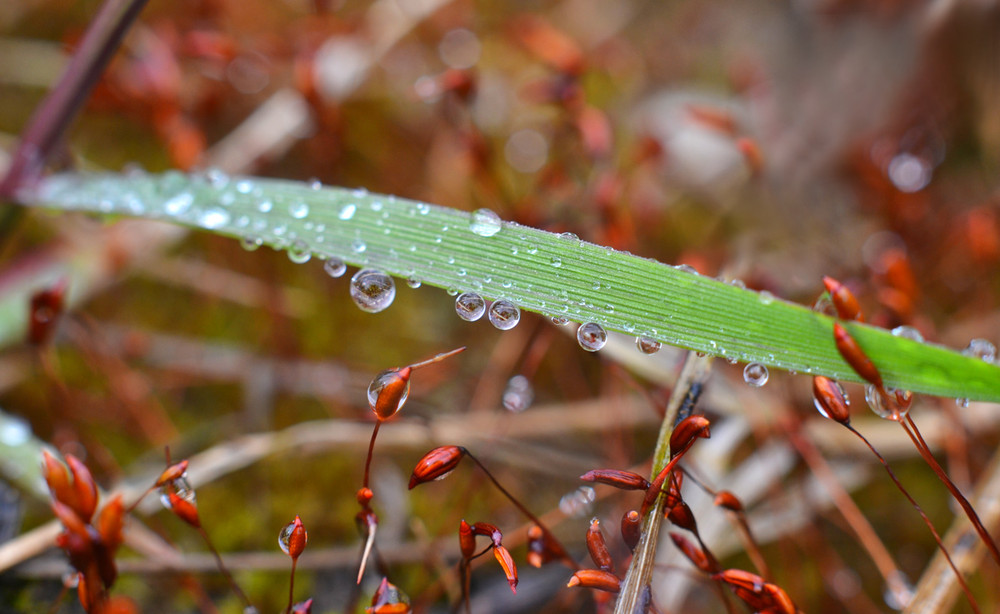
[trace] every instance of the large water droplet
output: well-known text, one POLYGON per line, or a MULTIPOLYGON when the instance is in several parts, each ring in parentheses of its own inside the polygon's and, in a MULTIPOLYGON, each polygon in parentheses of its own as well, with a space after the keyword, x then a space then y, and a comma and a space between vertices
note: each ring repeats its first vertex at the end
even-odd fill
POLYGON ((380 312, 391 305, 395 296, 395 285, 393 279, 382 271, 373 269, 361 269, 351 278, 350 295, 356 305, 364 311, 371 313, 380 312))
POLYGON ((909 326, 898 326, 892 329, 891 334, 895 336, 904 338, 919 342, 923 342, 924 340, 923 336, 916 328, 909 326))
POLYGON ((407 400, 410 389, 410 382, 409 377, 403 378, 399 369, 392 368, 381 372, 371 381, 367 393, 367 399, 372 410, 381 419, 388 419, 402 408, 407 400), (388 404, 388 408, 381 406, 388 404), (380 396, 383 396, 380 404, 380 396))
POLYGON ((749 385, 755 387, 760 387, 766 384, 769 378, 769 372, 767 367, 759 363, 753 362, 746 365, 743 372, 744 381, 749 385))
POLYGON ((516 375, 510 379, 502 396, 502 404, 509 411, 517 413, 524 411, 530 406, 534 399, 534 391, 529 379, 523 375, 516 375))
POLYGON ((908 413, 912 399, 912 394, 908 391, 898 391, 892 388, 886 388, 886 393, 884 397, 873 384, 868 384, 865 389, 865 398, 869 407, 875 414, 884 419, 898 421, 908 413))
MULTIPOLYGON (((278 540, 278 544, 280 548, 285 554, 289 554, 291 538, 297 524, 294 521, 287 524, 279 533, 278 540)), ((307 540, 307 534, 303 533, 306 537, 307 540)))
MULTIPOLYGON (((829 414, 824 407, 822 402, 815 395, 813 399, 814 403, 814 406, 821 416, 827 419, 838 421, 837 419, 829 415, 829 414)), ((831 381, 837 388, 843 398, 845 407, 850 407, 850 401, 849 397, 839 382, 831 380, 831 381)))
POLYGON ((160 500, 165 509, 169 510, 173 509, 169 497, 169 493, 173 493, 179 498, 190 503, 194 504, 196 500, 196 495, 195 491, 189 482, 186 473, 163 485, 160 490, 160 500))
POLYGON ((303 219, 309 214, 309 205, 303 201, 296 201, 289 205, 288 209, 291 216, 296 219, 303 219))
POLYGON ((589 322, 581 325, 577 330, 577 339, 580 347, 587 351, 595 352, 603 348, 607 341, 607 333, 601 325, 593 322, 589 322))
POLYGON ((491 210, 483 208, 477 210, 473 213, 470 228, 472 232, 480 236, 486 237, 490 237, 498 233, 502 228, 502 224, 501 220, 497 214, 491 210))
POLYGON ((587 486, 582 486, 561 498, 559 504, 560 510, 567 516, 580 518, 591 515, 593 510, 593 506, 596 496, 595 490, 591 487, 587 486))
POLYGON ((975 357, 987 362, 991 362, 996 359, 997 351, 996 346, 987 340, 978 338, 971 340, 966 348, 962 352, 963 355, 975 357))
POLYGON ((479 294, 467 292, 457 296, 455 303, 456 314, 465 321, 475 321, 481 318, 485 312, 486 308, 484 299, 479 294))
POLYGON ((636 339, 636 345, 638 350, 644 354, 653 354, 657 352, 661 349, 661 344, 659 341, 643 336, 638 336, 636 339))
POLYGON ((512 303, 506 300, 498 300, 492 304, 489 310, 489 319, 492 325, 501 330, 510 330, 518 324, 520 317, 520 309, 512 303))
POLYGON ((287 253, 290 260, 295 263, 300 264, 310 261, 311 256, 311 251, 309 246, 304 240, 295 240, 289 247, 287 253))
POLYGON ((346 271, 347 267, 344 261, 336 257, 329 257, 324 263, 324 270, 330 277, 337 278, 343 276, 346 271))

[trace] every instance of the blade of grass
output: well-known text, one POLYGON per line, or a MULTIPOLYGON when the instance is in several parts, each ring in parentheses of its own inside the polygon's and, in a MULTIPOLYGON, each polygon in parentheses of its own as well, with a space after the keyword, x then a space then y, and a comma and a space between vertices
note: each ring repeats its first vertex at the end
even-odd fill
MULTIPOLYGON (((494 221, 465 212, 360 190, 321 188, 300 182, 246 177, 230 178, 216 171, 197 176, 171 172, 163 174, 64 174, 48 177, 34 189, 19 193, 21 202, 45 207, 158 219, 289 250, 299 256, 335 257, 353 265, 380 269, 388 273, 456 291, 474 291, 489 299, 505 298, 527 310, 584 322, 597 322, 604 327, 713 355, 850 381, 861 381, 834 348, 831 319, 800 305, 750 291, 631 254, 508 222, 494 221)), ((921 393, 1000 402, 1000 367, 934 344, 915 342, 863 324, 849 323, 844 325, 878 367, 887 385, 921 393)))

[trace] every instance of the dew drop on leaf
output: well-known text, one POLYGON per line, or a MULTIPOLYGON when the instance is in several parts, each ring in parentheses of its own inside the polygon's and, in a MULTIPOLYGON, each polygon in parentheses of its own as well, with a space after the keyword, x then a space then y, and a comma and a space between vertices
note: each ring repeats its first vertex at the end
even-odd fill
POLYGON ((309 212, 309 208, 308 204, 302 201, 297 201, 290 204, 288 209, 291 216, 296 219, 302 219, 308 216, 309 212))
POLYGON ((569 319, 563 316, 554 316, 550 319, 552 323, 558 326, 562 326, 568 324, 569 319))
POLYGON ((406 283, 410 288, 417 289, 421 287, 422 283, 419 279, 411 276, 407 278, 406 283))
POLYGON ((206 229, 216 229, 226 225, 230 222, 230 214, 222 208, 213 207, 203 211, 198 217, 198 224, 206 229))
POLYGON ((481 318, 485 312, 486 308, 484 299, 476 293, 467 292, 458 295, 455 301, 455 306, 456 312, 460 318, 466 321, 475 321, 481 318))
POLYGON ((352 219, 357 209, 356 204, 347 204, 343 206, 338 214, 338 219, 345 221, 352 219))
POLYGON ((869 407, 875 414, 884 419, 898 421, 908 413, 912 396, 909 391, 897 391, 892 388, 886 388, 886 396, 883 396, 873 384, 868 384, 865 388, 865 398, 869 407), (902 403, 897 402, 897 397, 901 397, 902 403))
POLYGON ((520 317, 520 309, 512 303, 506 300, 498 300, 492 304, 489 310, 489 319, 492 325, 498 329, 503 330, 509 330, 513 328, 518 324, 520 317))
POLYGON ((966 348, 962 352, 963 355, 975 357, 987 362, 991 362, 995 360, 997 352, 996 346, 987 340, 978 338, 971 340, 966 348))
POLYGON ((289 247, 287 253, 290 260, 298 265, 309 261, 311 257, 311 251, 308 244, 302 240, 295 240, 289 247))
POLYGON ((240 242, 241 246, 244 250, 249 251, 254 251, 260 248, 263 243, 262 239, 258 237, 243 237, 240 242))
POLYGON ((395 285, 393 279, 382 271, 374 269, 361 269, 351 278, 350 293, 351 297, 355 304, 364 311, 371 313, 378 313, 391 305, 395 297, 395 285))
POLYGON ((746 365, 743 372, 744 381, 749 385, 755 387, 760 387, 766 384, 769 378, 769 372, 767 367, 759 363, 753 362, 746 365))
POLYGON ((916 328, 909 326, 897 326, 891 330, 891 335, 904 338, 919 342, 923 342, 924 340, 923 336, 916 328))
POLYGON ((561 258, 554 256, 553 256, 550 261, 551 265, 556 268, 558 268, 562 266, 562 262, 561 258))
POLYGON ((580 326, 577 330, 577 339, 580 347, 589 352, 595 352, 603 348, 607 341, 607 333, 601 325, 593 322, 588 322, 580 326))
POLYGON ((471 231, 479 236, 490 237, 498 233, 502 228, 502 224, 501 220, 497 214, 491 210, 483 208, 475 211, 472 215, 470 226, 471 231))
POLYGON ((529 408, 534 399, 534 391, 531 383, 529 379, 523 375, 514 375, 508 382, 502 396, 502 405, 509 411, 517 413, 521 412, 529 408))
POLYGON ((346 271, 347 267, 344 261, 336 257, 329 257, 324 263, 324 270, 330 277, 337 278, 343 276, 346 271))
POLYGON ((641 353, 649 355, 658 352, 661 348, 661 344, 659 341, 643 336, 638 336, 636 339, 636 344, 637 348, 641 353))

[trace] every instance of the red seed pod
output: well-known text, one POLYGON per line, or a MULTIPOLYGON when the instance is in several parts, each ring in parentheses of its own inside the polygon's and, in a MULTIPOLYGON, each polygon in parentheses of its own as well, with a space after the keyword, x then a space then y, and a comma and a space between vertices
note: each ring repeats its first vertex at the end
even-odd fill
POLYGON ((689 448, 697 438, 710 438, 710 421, 702 415, 693 415, 683 420, 674 427, 670 439, 670 444, 671 458, 681 454, 689 448))
POLYGON ((188 460, 184 460, 171 465, 162 472, 154 484, 154 487, 160 487, 168 483, 183 477, 186 472, 188 465, 188 460))
POLYGON ((741 501, 730 491, 723 490, 717 492, 714 502, 715 505, 736 513, 741 513, 745 510, 741 501))
POLYGON ((311 614, 312 608, 313 599, 311 598, 305 601, 297 603, 292 607, 290 614, 311 614))
POLYGON ((371 382, 367 394, 370 407, 379 420, 385 420, 396 414, 404 405, 408 397, 410 386, 410 375, 413 368, 408 367, 388 369, 378 374, 371 382))
POLYGON ((859 376, 881 390, 883 386, 883 381, 880 374, 874 364, 844 327, 834 322, 833 329, 834 338, 837 349, 844 359, 859 376))
POLYGON ((52 456, 47 450, 43 450, 43 455, 42 472, 53 499, 73 508, 76 508, 76 493, 71 484, 70 475, 66 467, 52 456))
POLYGON ((583 481, 603 483, 624 490, 646 490, 650 484, 643 476, 629 471, 625 471, 608 469, 591 470, 580 477, 583 481))
POLYGON ((670 537, 677 548, 701 571, 708 574, 713 574, 721 571, 718 567, 718 562, 708 556, 704 551, 682 535, 678 533, 671 532, 670 537))
POLYGON ((176 492, 170 491, 166 493, 168 501, 169 509, 182 520, 195 528, 200 528, 201 526, 196 505, 192 502, 180 497, 176 492))
POLYGON ((308 536, 299 516, 296 515, 293 521, 287 525, 280 531, 278 539, 279 547, 295 561, 303 552, 308 540, 308 536))
POLYGON ((596 517, 592 519, 586 537, 586 541, 589 553, 593 561, 599 569, 613 573, 613 562, 600 527, 600 521, 596 517))
POLYGON ((623 515, 621 523, 621 532, 623 540, 632 552, 640 541, 641 533, 641 518, 639 512, 635 510, 629 510, 623 515))
POLYGON ((849 401, 841 386, 835 381, 823 376, 814 376, 813 381, 813 389, 814 405, 819 413, 823 416, 846 426, 850 423, 849 401))
POLYGON ((63 525, 66 532, 77 538, 81 539, 88 542, 92 541, 92 536, 88 529, 88 524, 83 520, 79 516, 75 510, 59 501, 52 501, 51 506, 54 513, 63 525))
POLYGON ((764 611, 776 614, 796 614, 797 609, 792 601, 785 591, 776 585, 768 582, 760 576, 743 570, 731 569, 713 575, 712 578, 730 586, 735 595, 755 611, 764 611))
POLYGON ((409 489, 426 482, 442 479, 454 470, 468 451, 463 447, 450 445, 436 448, 424 455, 417 463, 411 475, 409 483, 409 489))
POLYGON ((113 552, 124 542, 123 532, 125 507, 121 493, 106 503, 98 514, 96 524, 97 531, 105 548, 113 552))
POLYGON ((863 321, 861 310, 858 301, 850 290, 844 285, 834 278, 827 276, 823 276, 823 282, 825 287, 830 296, 839 317, 844 320, 849 320, 863 321))
POLYGON ((36 345, 44 345, 48 343, 54 334, 58 320, 64 309, 65 296, 68 283, 68 279, 62 278, 50 287, 40 290, 32 295, 30 301, 28 339, 29 343, 36 345))
POLYGON ((666 498, 665 497, 664 509, 668 511, 683 502, 681 491, 681 487, 683 483, 683 474, 679 472, 671 472, 669 479, 666 498))
POLYGON ((373 596, 371 607, 366 608, 366 612, 370 614, 408 614, 411 610, 408 597, 394 585, 388 582, 387 578, 383 578, 380 585, 373 596))
POLYGON ((681 501, 670 509, 666 516, 672 523, 680 527, 693 533, 697 533, 697 524, 692 511, 687 504, 681 501))
POLYGON ((471 559, 475 552, 475 534, 474 534, 471 526, 463 519, 460 524, 459 533, 460 550, 464 559, 471 559))
POLYGON ((502 537, 501 531, 494 525, 483 522, 477 522, 472 525, 472 531, 474 535, 485 536, 490 538, 495 547, 501 545, 502 537))
POLYGON ((374 495, 373 491, 367 487, 362 487, 357 491, 356 496, 357 501, 363 508, 367 508, 374 495))
POLYGON ((509 552, 503 545, 494 545, 493 552, 496 559, 502 568, 512 591, 516 594, 516 589, 518 582, 518 577, 515 563, 509 552))
POLYGON ((566 587, 571 587, 578 586, 600 590, 612 593, 619 593, 621 582, 619 578, 609 571, 589 569, 582 569, 575 572, 568 582, 566 587))
POLYGON ((72 485, 75 495, 75 503, 72 507, 85 522, 90 522, 96 509, 98 500, 98 491, 97 486, 89 470, 84 463, 70 454, 66 454, 66 461, 73 478, 72 485))

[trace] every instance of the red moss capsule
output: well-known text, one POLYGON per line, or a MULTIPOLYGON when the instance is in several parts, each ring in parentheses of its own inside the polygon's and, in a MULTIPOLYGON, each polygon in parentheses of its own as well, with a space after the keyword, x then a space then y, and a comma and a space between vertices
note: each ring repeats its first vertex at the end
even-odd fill
POLYGON ((702 549, 695 545, 681 534, 671 532, 670 536, 676 547, 700 570, 705 573, 712 574, 719 572, 718 563, 714 559, 709 557, 702 549))
POLYGON ((732 492, 723 490, 717 493, 713 504, 733 512, 741 513, 745 510, 741 502, 732 492))
POLYGON ((51 455, 47 450, 42 450, 43 455, 42 472, 53 499, 72 508, 76 507, 76 493, 70 481, 70 475, 66 467, 51 455))
POLYGON ((666 496, 664 503, 664 509, 668 511, 679 504, 683 503, 681 492, 681 488, 683 483, 683 474, 679 472, 672 472, 669 478, 666 496))
POLYGON ((629 510, 623 515, 621 523, 621 529, 622 539, 632 552, 640 541, 641 533, 641 518, 639 512, 635 510, 629 510))
POLYGON ((579 478, 584 481, 603 483, 624 490, 646 490, 650 484, 643 476, 629 471, 606 469, 589 471, 579 478))
POLYGON ((575 572, 567 584, 567 587, 573 587, 578 586, 600 590, 612 593, 619 593, 621 582, 619 578, 609 571, 590 569, 583 569, 575 572))
POLYGON ((113 552, 124 542, 123 532, 125 508, 121 493, 106 503, 97 515, 96 528, 105 548, 113 552))
POLYGON ((294 560, 297 560, 304 550, 308 540, 308 536, 299 516, 296 515, 293 521, 287 525, 280 531, 278 539, 279 547, 294 560))
POLYGON ((296 603, 291 609, 291 614, 311 614, 312 610, 313 599, 311 598, 302 602, 296 603))
POLYGON ((412 489, 417 485, 427 482, 442 479, 455 469, 467 452, 464 447, 448 445, 435 448, 424 455, 417 463, 411 475, 408 488, 412 489))
POLYGON ((193 503, 179 496, 176 492, 171 491, 166 493, 169 509, 179 518, 193 527, 200 528, 201 526, 196 505, 193 503))
POLYGON ((460 550, 463 558, 467 560, 472 558, 475 552, 475 535, 472 530, 472 527, 463 519, 460 524, 459 533, 460 550))
POLYGON ((813 387, 814 405, 818 412, 824 417, 835 421, 846 426, 850 423, 849 401, 841 386, 836 382, 823 376, 814 376, 813 381, 813 387))
POLYGON ((710 421, 702 415, 694 415, 686 418, 676 425, 671 434, 670 441, 670 449, 672 457, 677 456, 690 447, 697 438, 710 438, 710 421))
POLYGON ((755 611, 764 611, 776 614, 796 614, 797 609, 792 601, 785 591, 776 585, 767 581, 760 576, 743 570, 731 569, 712 575, 713 579, 720 581, 728 585, 733 590, 734 594, 755 611))
POLYGON ((477 522, 472 525, 472 533, 475 535, 489 537, 495 547, 501 545, 502 539, 502 533, 496 526, 489 523, 481 522, 477 522))
POLYGON ((403 406, 408 398, 412 368, 408 367, 388 369, 378 374, 370 383, 367 394, 370 407, 379 420, 385 420, 396 414, 403 406))
POLYGON ((494 545, 493 552, 496 559, 502 568, 512 591, 516 594, 516 589, 518 582, 518 578, 516 566, 509 552, 503 545, 494 545))
POLYGON ((383 578, 380 585, 373 596, 372 602, 370 607, 366 608, 366 612, 370 614, 408 614, 411 610, 408 597, 394 585, 388 582, 387 578, 383 578))
POLYGON ((689 506, 682 501, 672 507, 667 514, 667 518, 674 524, 693 533, 697 533, 697 523, 689 506))
POLYGON ((823 276, 823 283, 840 318, 846 320, 864 321, 862 315, 859 303, 853 294, 846 286, 830 276, 823 276))
POLYGON ((600 522, 598 518, 593 518, 587 532, 586 539, 589 554, 597 567, 604 571, 613 572, 613 562, 600 527, 600 522))
POLYGON ((883 381, 880 374, 874 364, 844 327, 834 322, 833 329, 834 338, 837 349, 844 359, 861 378, 881 389, 883 388, 883 381))
POLYGON ((72 487, 75 494, 75 501, 73 508, 85 522, 90 522, 96 509, 98 500, 98 491, 97 486, 89 470, 84 463, 70 454, 66 454, 66 462, 72 476, 72 487))
POLYGON ((757 141, 748 137, 741 137, 736 140, 735 144, 740 153, 742 154, 745 161, 752 174, 757 175, 763 170, 764 164, 764 158, 757 141))
POLYGON ((68 283, 65 278, 60 280, 50 287, 39 291, 32 295, 30 300, 28 342, 35 345, 44 345, 48 343, 54 334, 59 318, 63 311, 66 291, 68 283))
POLYGON ((188 460, 183 460, 179 462, 171 465, 161 473, 154 484, 154 487, 160 487, 166 484, 182 477, 186 472, 188 465, 188 460))

